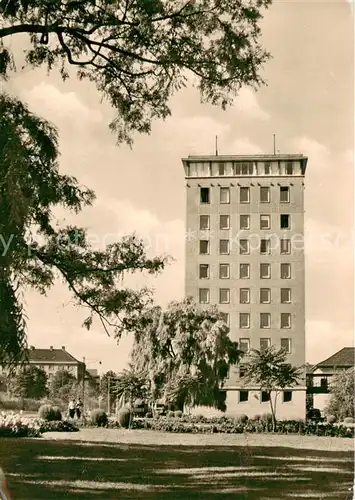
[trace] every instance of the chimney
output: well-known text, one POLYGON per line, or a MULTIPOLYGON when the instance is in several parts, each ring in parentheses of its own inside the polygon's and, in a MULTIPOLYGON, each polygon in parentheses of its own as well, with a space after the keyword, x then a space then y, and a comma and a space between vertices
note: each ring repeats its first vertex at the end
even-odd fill
POLYGON ((64 345, 63 347, 62 345, 62 350, 65 351, 66 350, 64 345))
POLYGON ((53 346, 50 346, 50 350, 53 351, 53 346))

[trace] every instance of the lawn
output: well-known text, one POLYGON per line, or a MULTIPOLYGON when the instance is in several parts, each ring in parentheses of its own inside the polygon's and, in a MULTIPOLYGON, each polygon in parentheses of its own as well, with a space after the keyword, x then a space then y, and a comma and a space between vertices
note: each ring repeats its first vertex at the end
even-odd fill
POLYGON ((312 437, 308 436, 236 435, 179 435, 146 431, 136 431, 85 429, 78 433, 70 434, 48 434, 38 439, 2 439, 0 445, 0 462, 7 473, 14 500, 69 499, 106 499, 154 499, 163 500, 182 499, 221 499, 254 500, 307 498, 320 499, 353 499, 348 490, 353 483, 353 443, 351 439, 312 437))

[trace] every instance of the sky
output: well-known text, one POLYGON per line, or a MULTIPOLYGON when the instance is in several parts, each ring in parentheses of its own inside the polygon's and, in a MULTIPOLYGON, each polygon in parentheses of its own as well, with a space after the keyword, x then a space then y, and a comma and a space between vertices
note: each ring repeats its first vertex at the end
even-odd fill
MULTIPOLYGON (((354 72, 353 5, 349 0, 275 1, 266 14, 261 25, 263 46, 273 55, 262 73, 268 84, 257 92, 244 87, 230 109, 223 111, 211 105, 202 105, 197 91, 189 86, 171 99, 172 116, 165 121, 154 122, 150 136, 136 136, 132 150, 124 145, 118 147, 107 125, 114 115, 108 104, 100 102, 100 96, 95 87, 74 77, 63 83, 56 69, 49 76, 44 68, 18 70, 2 88, 26 101, 32 111, 54 123, 58 127, 60 139, 60 171, 76 176, 81 183, 95 190, 97 197, 95 204, 77 216, 66 216, 65 221, 87 227, 94 247, 104 245, 134 231, 145 240, 150 254, 170 254, 175 259, 158 278, 138 276, 135 283, 154 287, 156 301, 164 307, 172 300, 183 299, 184 292, 185 185, 181 158, 190 154, 214 154, 215 134, 219 139, 219 154, 272 153, 274 132, 277 148, 282 153, 303 153, 309 157, 305 183, 306 279, 306 360, 311 363, 319 362, 343 347, 354 344, 353 244, 354 152, 354 72)), ((25 296, 29 344, 40 348, 65 346, 68 351, 80 360, 85 357, 88 368, 120 371, 127 366, 132 339, 125 335, 118 344, 97 325, 89 332, 81 327, 86 312, 73 305, 70 294, 59 281, 45 297, 28 290, 25 296)), ((23 41, 18 37, 10 41, 15 53, 20 55, 23 41)))

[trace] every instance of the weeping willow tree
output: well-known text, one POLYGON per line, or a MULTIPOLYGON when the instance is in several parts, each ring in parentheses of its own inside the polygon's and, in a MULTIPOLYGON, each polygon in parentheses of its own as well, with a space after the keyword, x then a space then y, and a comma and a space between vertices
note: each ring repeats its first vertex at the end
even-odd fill
POLYGON ((26 349, 26 319, 23 304, 23 291, 30 287, 45 295, 59 278, 67 285, 76 303, 87 309, 88 313, 84 326, 90 328, 95 317, 97 317, 105 331, 119 337, 124 329, 122 319, 125 315, 142 310, 151 302, 151 295, 148 289, 133 290, 122 287, 122 274, 126 272, 141 272, 156 273, 163 269, 167 258, 148 259, 142 242, 134 236, 128 236, 102 250, 95 250, 90 246, 85 229, 77 226, 60 226, 53 214, 54 207, 62 207, 75 214, 94 202, 94 193, 89 189, 81 187, 76 178, 60 174, 58 167, 58 138, 56 128, 32 113, 18 100, 2 94, 0 98, 0 343, 0 365, 10 365, 18 362, 26 349))
POLYGON ((132 365, 149 380, 152 393, 155 399, 163 397, 181 410, 185 404, 208 405, 224 410, 224 403, 221 389, 228 375, 229 367, 237 363, 241 354, 238 348, 238 344, 229 338, 229 330, 222 317, 216 308, 201 310, 190 297, 181 302, 172 302, 165 311, 157 306, 149 308, 142 312, 130 326, 135 335, 135 341, 132 352, 132 365))

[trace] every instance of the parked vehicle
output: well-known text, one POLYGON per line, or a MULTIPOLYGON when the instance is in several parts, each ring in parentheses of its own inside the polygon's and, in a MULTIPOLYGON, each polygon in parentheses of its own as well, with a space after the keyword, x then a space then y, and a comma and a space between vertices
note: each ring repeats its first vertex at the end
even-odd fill
POLYGON ((133 403, 132 407, 132 411, 135 416, 141 416, 141 417, 145 416, 148 411, 149 411, 149 407, 148 403, 143 400, 139 399, 138 399, 133 403))
POLYGON ((167 411, 167 407, 165 403, 161 401, 158 401, 152 404, 152 411, 153 415, 165 415, 167 411))
POLYGON ((307 420, 310 420, 316 422, 322 422, 324 421, 324 417, 322 415, 320 410, 316 408, 311 408, 307 413, 307 420))

